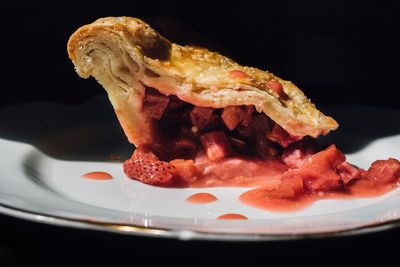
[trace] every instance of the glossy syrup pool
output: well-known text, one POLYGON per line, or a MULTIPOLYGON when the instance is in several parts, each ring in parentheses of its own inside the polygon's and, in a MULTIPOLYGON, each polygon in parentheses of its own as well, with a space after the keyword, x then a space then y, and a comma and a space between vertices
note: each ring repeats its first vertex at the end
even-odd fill
POLYGON ((187 202, 195 204, 203 204, 213 202, 219 200, 213 194, 201 192, 202 193, 197 193, 190 196, 186 199, 187 202))
POLYGON ((86 173, 80 176, 87 179, 96 180, 107 180, 112 179, 112 175, 109 174, 109 173, 101 171, 94 171, 92 172, 86 173))

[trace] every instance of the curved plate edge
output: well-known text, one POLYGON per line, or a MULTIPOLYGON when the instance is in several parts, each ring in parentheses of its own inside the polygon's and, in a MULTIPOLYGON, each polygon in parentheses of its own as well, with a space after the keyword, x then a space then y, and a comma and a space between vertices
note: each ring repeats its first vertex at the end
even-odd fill
POLYGON ((369 225, 359 227, 340 231, 331 231, 315 233, 297 234, 236 234, 228 233, 224 234, 218 233, 211 233, 188 230, 174 230, 159 228, 153 228, 127 224, 119 224, 86 220, 76 219, 33 212, 0 203, 0 213, 13 217, 39 223, 45 223, 50 225, 71 227, 79 229, 105 231, 120 234, 127 234, 148 237, 177 239, 182 240, 203 240, 223 242, 228 241, 281 241, 306 239, 334 238, 339 237, 365 234, 392 229, 400 226, 400 219, 373 223, 369 225))

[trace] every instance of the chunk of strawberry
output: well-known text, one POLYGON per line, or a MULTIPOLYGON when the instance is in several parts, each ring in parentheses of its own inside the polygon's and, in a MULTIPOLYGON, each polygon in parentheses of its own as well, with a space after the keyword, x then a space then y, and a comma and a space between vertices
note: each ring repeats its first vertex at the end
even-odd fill
POLYGON ((296 193, 293 188, 289 185, 285 184, 283 184, 273 189, 267 190, 265 192, 267 200, 268 199, 277 199, 294 200, 296 197, 296 193))
POLYGON ((222 122, 223 123, 221 118, 220 115, 215 112, 214 112, 209 120, 207 124, 204 128, 200 129, 198 128, 199 130, 203 130, 203 132, 209 132, 219 130, 221 129, 222 122))
POLYGON ((190 112, 190 116, 192 124, 200 129, 203 129, 210 121, 214 111, 214 109, 209 107, 205 107, 195 106, 190 112))
POLYGON ((174 95, 170 95, 169 98, 169 102, 167 108, 167 110, 172 111, 170 110, 175 110, 186 106, 190 106, 190 104, 180 99, 176 96, 174 95))
POLYGON ((198 171, 193 160, 176 159, 169 162, 176 168, 176 176, 180 183, 187 184, 193 182, 197 179, 198 173, 198 171))
POLYGON ((154 185, 167 185, 171 183, 175 177, 176 172, 176 168, 171 164, 167 162, 163 161, 156 161, 137 159, 129 159, 123 163, 123 171, 129 178, 137 180, 147 184, 154 185))
POLYGON ((334 144, 324 150, 317 153, 304 161, 300 168, 294 171, 296 173, 303 177, 306 181, 305 186, 311 191, 327 190, 331 190, 336 189, 340 187, 342 182, 340 176, 335 171, 337 166, 345 161, 345 157, 343 153, 338 150, 334 144))
POLYGON ((400 162, 397 160, 393 158, 389 158, 388 160, 378 160, 372 163, 368 170, 363 172, 362 173, 363 178, 366 178, 370 180, 378 183, 383 184, 391 182, 400 177, 400 162))
POLYGON ((189 135, 185 135, 181 134, 179 137, 172 142, 172 146, 170 150, 169 151, 171 158, 171 159, 184 158, 188 158, 193 157, 196 152, 197 145, 195 139, 189 135))
POLYGON ((240 106, 228 106, 223 109, 221 116, 222 120, 226 126, 227 126, 230 131, 234 130, 244 118, 245 116, 245 111, 244 107, 240 106))
POLYGON ((236 132, 241 138, 246 139, 250 137, 252 133, 252 128, 249 126, 246 127, 242 125, 238 125, 240 126, 237 126, 235 130, 236 132))
POLYGON ((297 175, 290 175, 283 177, 281 184, 280 184, 275 188, 266 191, 266 194, 267 198, 284 199, 289 200, 293 200, 297 198, 300 194, 304 192, 304 188, 303 179, 301 176, 297 175))
POLYGON ((170 110, 168 106, 162 117, 162 120, 160 121, 163 126, 169 130, 174 131, 173 129, 177 129, 182 125, 188 125, 191 123, 190 116, 190 106, 187 107, 179 108, 171 110, 170 110))
POLYGON ((213 131, 215 132, 211 132, 201 135, 200 138, 201 143, 207 156, 210 160, 217 160, 225 157, 232 154, 232 148, 228 139, 223 131, 213 131))
POLYGON ((292 136, 280 126, 277 124, 276 123, 273 127, 271 132, 267 134, 267 138, 271 140, 272 141, 279 143, 282 147, 286 147, 292 143, 297 142, 295 141, 301 140, 301 137, 292 136))
POLYGON ((336 171, 340 176, 344 184, 348 184, 351 180, 355 178, 359 178, 361 176, 360 171, 360 170, 353 166, 349 163, 345 161, 346 162, 344 162, 340 164, 336 167, 336 171))
POLYGON ((272 122, 265 114, 260 114, 256 115, 251 115, 251 119, 246 126, 247 123, 245 123, 247 114, 239 126, 237 126, 235 130, 241 137, 246 138, 250 137, 252 135, 260 133, 265 135, 271 130, 271 126, 272 122))
POLYGON ((253 150, 256 154, 259 157, 263 159, 269 159, 274 157, 278 154, 277 145, 271 141, 266 138, 263 134, 257 133, 254 137, 252 145, 253 146, 253 150))
POLYGON ((302 149, 295 147, 289 150, 285 150, 282 155, 282 158, 283 162, 291 168, 296 168, 300 167, 303 162, 304 158, 304 155, 302 149))
POLYGON ((271 131, 271 129, 273 126, 273 122, 269 117, 264 114, 260 114, 252 116, 252 118, 250 126, 252 130, 253 133, 257 133, 266 134, 271 131))
POLYGON ((282 184, 285 184, 291 187, 294 191, 296 195, 300 194, 304 192, 304 181, 302 177, 298 175, 286 175, 282 180, 282 184))
POLYGON ((143 113, 147 115, 148 117, 159 120, 162 116, 169 103, 169 97, 165 95, 162 94, 153 88, 148 87, 146 90, 146 94, 143 101, 143 113))
POLYGON ((131 158, 131 159, 138 160, 144 160, 157 161, 159 160, 157 156, 152 152, 152 148, 151 145, 139 145, 135 150, 131 158))
POLYGON ((294 143, 291 144, 283 150, 282 157, 283 162, 291 168, 299 168, 302 164, 304 161, 313 155, 318 151, 318 145, 315 140, 316 139, 310 139, 306 138, 301 141, 294 143))

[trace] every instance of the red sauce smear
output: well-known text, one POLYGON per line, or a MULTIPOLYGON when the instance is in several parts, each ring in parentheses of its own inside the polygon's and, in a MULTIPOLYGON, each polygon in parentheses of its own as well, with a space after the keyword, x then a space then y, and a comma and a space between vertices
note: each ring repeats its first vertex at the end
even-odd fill
POLYGON ((97 171, 95 172, 90 172, 82 175, 81 177, 94 180, 109 180, 113 178, 110 174, 106 172, 97 171))
POLYGON ((302 159, 298 158, 296 159, 292 150, 291 155, 284 155, 284 160, 293 167, 281 175, 281 183, 274 188, 263 186, 250 190, 242 194, 239 199, 242 203, 262 209, 278 211, 294 211, 303 209, 318 200, 327 199, 349 199, 359 197, 374 197, 382 195, 398 187, 398 180, 400 176, 400 161, 390 158, 387 160, 378 160, 373 163, 368 170, 358 169, 354 167, 345 161, 345 157, 333 144, 327 148, 319 152, 302 159))
POLYGON ((361 179, 352 185, 347 190, 331 191, 323 191, 303 194, 293 198, 285 198, 269 197, 268 194, 269 190, 262 187, 247 191, 239 197, 239 201, 247 205, 261 209, 279 212, 290 212, 302 210, 315 202, 315 201, 327 199, 353 199, 361 197, 377 197, 397 188, 397 185, 392 183, 384 185, 378 185, 371 183, 366 180, 361 179))
POLYGON ((231 213, 229 214, 224 214, 218 217, 217 219, 224 220, 245 220, 249 219, 245 216, 240 214, 231 213))
POLYGON ((217 200, 217 199, 213 194, 207 193, 198 193, 193 195, 192 195, 186 199, 187 202, 197 204, 203 204, 213 202, 217 200))

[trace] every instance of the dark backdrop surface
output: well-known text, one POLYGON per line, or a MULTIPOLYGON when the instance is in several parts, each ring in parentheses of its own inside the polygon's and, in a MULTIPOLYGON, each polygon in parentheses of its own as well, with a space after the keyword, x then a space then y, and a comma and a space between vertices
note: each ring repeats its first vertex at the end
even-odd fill
MULTIPOLYGON (((2 5, 1 26, 2 95, 0 99, 0 107, 41 100, 72 105, 80 105, 95 96, 106 92, 92 79, 82 80, 75 72, 66 52, 66 45, 69 37, 78 27, 92 22, 99 17, 124 15, 138 17, 149 23, 158 31, 174 42, 201 45, 219 51, 245 65, 257 67, 271 72, 298 85, 317 105, 333 106, 347 104, 366 104, 400 109, 398 94, 399 64, 399 11, 396 1, 241 1, 212 1, 160 2, 148 1, 110 2, 106 4, 61 2, 48 5, 36 3, 2 5)), ((308 264, 330 262, 345 264, 350 262, 361 263, 376 259, 391 262, 393 254, 397 255, 400 233, 397 229, 354 237, 266 243, 237 243, 187 242, 171 240, 134 237, 49 226, 0 215, 0 266, 14 265, 35 266, 116 266, 116 263, 134 265, 139 259, 150 265, 160 258, 163 262, 182 263, 181 259, 188 256, 190 260, 201 264, 246 263, 270 264, 276 260, 280 263, 308 264)))
POLYGON ((116 2, 108 5, 93 3, 81 6, 77 3, 42 5, 34 4, 14 6, 3 9, 2 26, 2 65, 6 67, 6 75, 2 77, 10 82, 5 88, 9 95, 0 99, 2 105, 41 99, 74 104, 82 102, 96 94, 104 93, 103 89, 92 79, 85 81, 79 78, 75 72, 66 52, 66 44, 70 35, 79 27, 92 22, 99 17, 127 15, 141 18, 174 42, 201 45, 220 52, 235 59, 242 64, 270 71, 297 84, 316 104, 361 103, 398 107, 398 102, 394 95, 400 88, 396 82, 398 78, 399 46, 399 10, 395 1, 261 1, 194 1, 180 2, 128 1, 124 4, 116 2))

